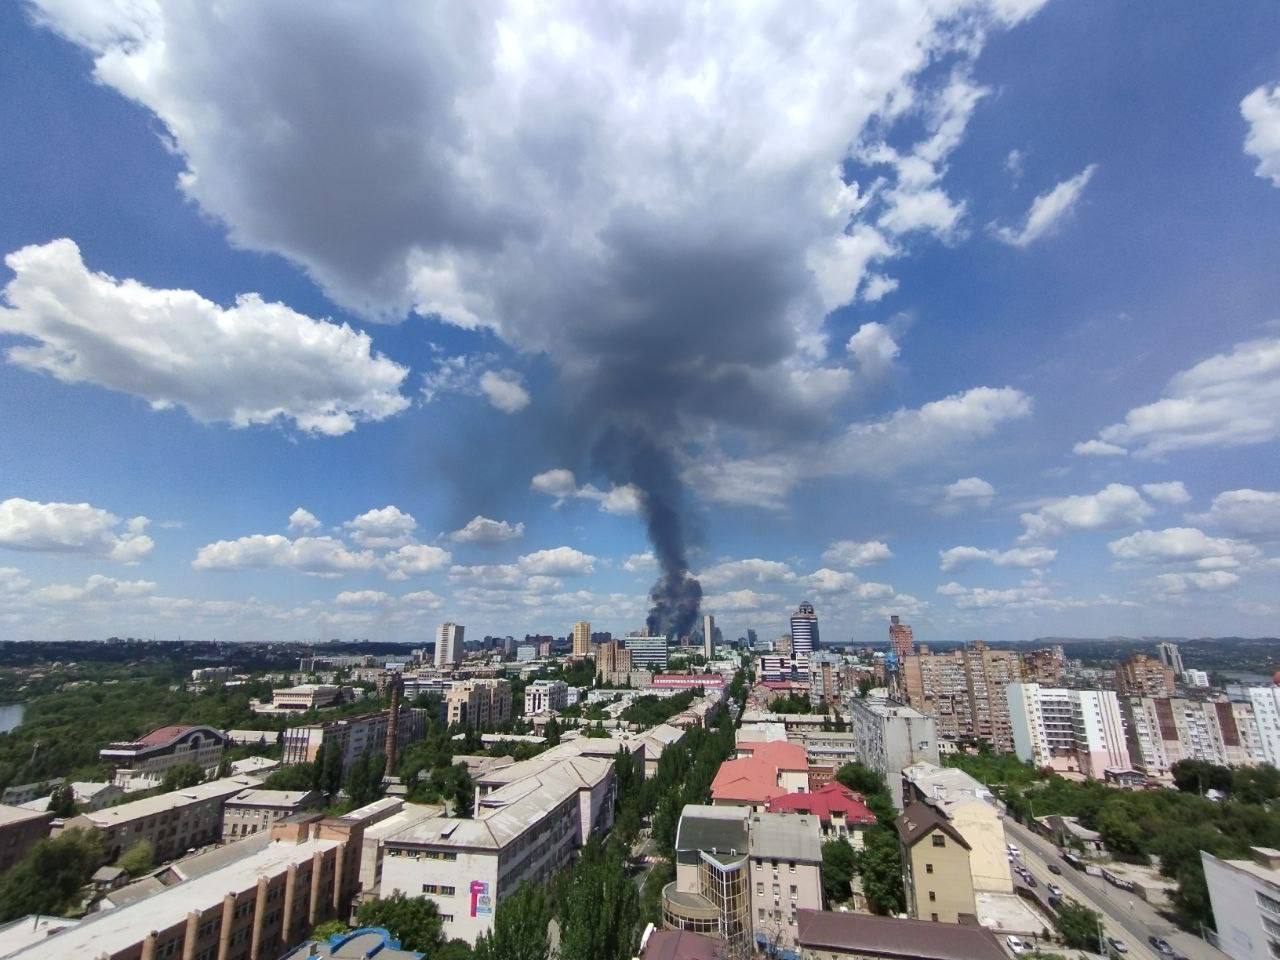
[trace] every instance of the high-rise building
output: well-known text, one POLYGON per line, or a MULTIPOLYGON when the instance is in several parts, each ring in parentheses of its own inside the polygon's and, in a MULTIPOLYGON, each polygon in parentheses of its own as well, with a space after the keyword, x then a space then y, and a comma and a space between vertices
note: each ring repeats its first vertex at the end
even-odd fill
POLYGON ((1119 665, 1117 671, 1117 691, 1123 697, 1138 697, 1169 698, 1176 695, 1175 683, 1176 677, 1174 670, 1169 666, 1144 654, 1138 653, 1119 665))
POLYGON ((1023 675, 1026 681, 1056 688, 1064 686, 1065 674, 1065 659, 1064 648, 1060 645, 1054 645, 1049 647, 1030 651, 1022 656, 1023 675))
POLYGON ((641 634, 633 634, 626 637, 624 641, 625 647, 630 655, 630 663, 633 668, 658 667, 666 668, 669 660, 669 651, 667 638, 660 636, 649 636, 641 634))
POLYGON ((1114 691, 1076 690, 1047 687, 1033 682, 1009 684, 1008 701, 1015 751, 1020 760, 1064 772, 1079 772, 1093 779, 1104 779, 1106 769, 1127 770, 1131 765, 1119 703, 1114 691))
POLYGON ((1249 688, 1248 695, 1253 709, 1262 751, 1267 763, 1280 769, 1280 686, 1273 685, 1268 687, 1259 687, 1249 688))
POLYGON ((591 624, 586 621, 579 621, 573 626, 572 641, 572 656, 580 659, 585 658, 591 653, 591 624))
POLYGON ((435 663, 437 667, 453 666, 461 663, 465 626, 450 622, 446 622, 439 627, 437 636, 435 654, 435 663))
POLYGON ((805 659, 820 646, 818 621, 812 604, 807 601, 800 603, 797 611, 790 618, 791 634, 791 656, 797 659, 805 659))
POLYGON ((902 704, 889 700, 850 698, 849 723, 857 748, 856 756, 863 763, 883 776, 896 806, 901 809, 903 805, 902 769, 925 760, 937 765, 939 758, 935 719, 902 704))
POLYGON ((892 648, 900 665, 906 657, 915 653, 915 649, 913 637, 913 631, 910 625, 901 623, 899 615, 892 615, 890 619, 889 635, 892 648))
POLYGON ((710 614, 705 614, 703 618, 703 655, 707 660, 711 660, 714 655, 714 643, 715 625, 714 616, 710 614))
POLYGON ((479 728, 498 725, 511 719, 512 709, 512 693, 510 683, 503 679, 474 678, 463 681, 454 681, 445 697, 446 720, 449 725, 468 726, 479 728))
POLYGON ((1172 669, 1175 675, 1179 677, 1186 671, 1178 645, 1171 642, 1160 642, 1157 647, 1158 656, 1161 663, 1172 669))
POLYGON ((904 658, 901 669, 907 702, 917 710, 936 719, 938 739, 954 741, 964 738, 988 742, 998 750, 1012 751, 1013 743, 1007 696, 1008 685, 1022 679, 1020 658, 1015 651, 994 651, 980 641, 969 648, 943 653, 929 653, 927 646, 904 658))
POLYGON ((1177 698, 1132 697, 1125 700, 1123 706, 1127 728, 1129 752, 1135 768, 1151 777, 1168 778, 1172 765, 1184 759, 1200 760, 1223 766, 1248 765, 1265 762, 1264 739, 1261 734, 1251 705, 1243 703, 1197 701, 1177 698))

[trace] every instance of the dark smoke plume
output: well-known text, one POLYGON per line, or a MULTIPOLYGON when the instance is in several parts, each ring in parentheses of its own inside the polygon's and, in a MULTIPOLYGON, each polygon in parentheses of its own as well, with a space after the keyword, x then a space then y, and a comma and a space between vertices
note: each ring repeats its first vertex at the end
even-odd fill
POLYGON ((698 620, 702 591, 700 583, 689 573, 683 504, 684 488, 675 471, 671 455, 640 429, 624 430, 616 428, 607 431, 596 447, 596 455, 616 482, 633 483, 643 492, 643 510, 648 535, 661 571, 650 591, 651 608, 646 623, 648 635, 677 637, 689 634, 698 620))

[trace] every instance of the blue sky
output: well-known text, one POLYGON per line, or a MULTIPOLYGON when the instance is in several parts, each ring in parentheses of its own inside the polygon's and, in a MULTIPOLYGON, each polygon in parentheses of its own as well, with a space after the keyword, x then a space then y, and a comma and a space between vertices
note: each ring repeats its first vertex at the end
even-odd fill
POLYGON ((922 641, 1128 634, 1275 635, 1280 609, 1280 276, 1280 14, 1272 4, 1167 4, 1156 21, 1134 5, 958 0, 941 20, 864 5, 749 11, 692 4, 586 11, 386 5, 376 17, 298 6, 46 3, 0 9, 0 352, 0 621, 14 638, 170 637, 427 639, 446 617, 483 633, 565 632, 580 617, 618 633, 642 624, 656 571, 644 527, 653 462, 677 477, 690 568, 727 635, 779 633, 799 600, 815 603, 827 637, 881 640, 892 612, 913 623, 922 641))

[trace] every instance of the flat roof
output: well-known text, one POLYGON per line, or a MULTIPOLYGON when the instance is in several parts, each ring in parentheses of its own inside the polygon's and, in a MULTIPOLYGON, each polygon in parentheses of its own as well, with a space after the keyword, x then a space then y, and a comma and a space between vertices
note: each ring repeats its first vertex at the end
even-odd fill
POLYGON ((317 793, 313 790, 299 791, 269 790, 261 789, 246 789, 227 800, 228 805, 233 804, 248 806, 279 808, 292 808, 312 797, 317 793))
POLYGON ((747 852, 749 843, 746 808, 731 806, 686 805, 679 820, 674 846, 676 851, 705 851, 734 852, 744 856, 747 852))
POLYGON ((749 840, 750 856, 793 861, 821 862, 821 847, 820 822, 818 816, 792 813, 752 813, 750 820, 749 840))
POLYGON ((8 826, 25 822, 47 819, 47 815, 44 810, 38 810, 25 806, 0 805, 0 827, 8 826))
POLYGON ((223 868, 180 883, 130 904, 89 916, 80 923, 14 954, 14 960, 66 960, 71 957, 94 957, 114 954, 140 942, 147 931, 165 929, 183 922, 192 910, 203 911, 218 906, 228 892, 244 890, 254 886, 260 876, 279 874, 289 865, 309 862, 315 853, 327 851, 341 845, 339 840, 310 838, 299 844, 279 840, 238 859, 223 868))
POLYGON ((220 797, 227 797, 244 790, 260 786, 262 782, 261 778, 245 775, 221 779, 187 788, 85 813, 67 823, 73 824, 75 819, 82 817, 101 829, 108 829, 119 824, 139 818, 166 812, 199 802, 220 797))
POLYGON ((365 840, 384 840, 434 817, 443 816, 445 808, 441 805, 419 804, 405 804, 403 809, 385 819, 366 827, 363 834, 365 840))

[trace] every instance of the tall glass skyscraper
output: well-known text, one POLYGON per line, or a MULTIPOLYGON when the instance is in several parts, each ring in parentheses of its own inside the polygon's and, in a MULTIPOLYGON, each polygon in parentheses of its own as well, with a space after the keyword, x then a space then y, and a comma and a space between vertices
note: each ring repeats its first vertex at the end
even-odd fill
POLYGON ((790 619, 792 643, 791 655, 794 660, 805 659, 820 646, 818 621, 812 603, 802 601, 797 611, 790 619))

